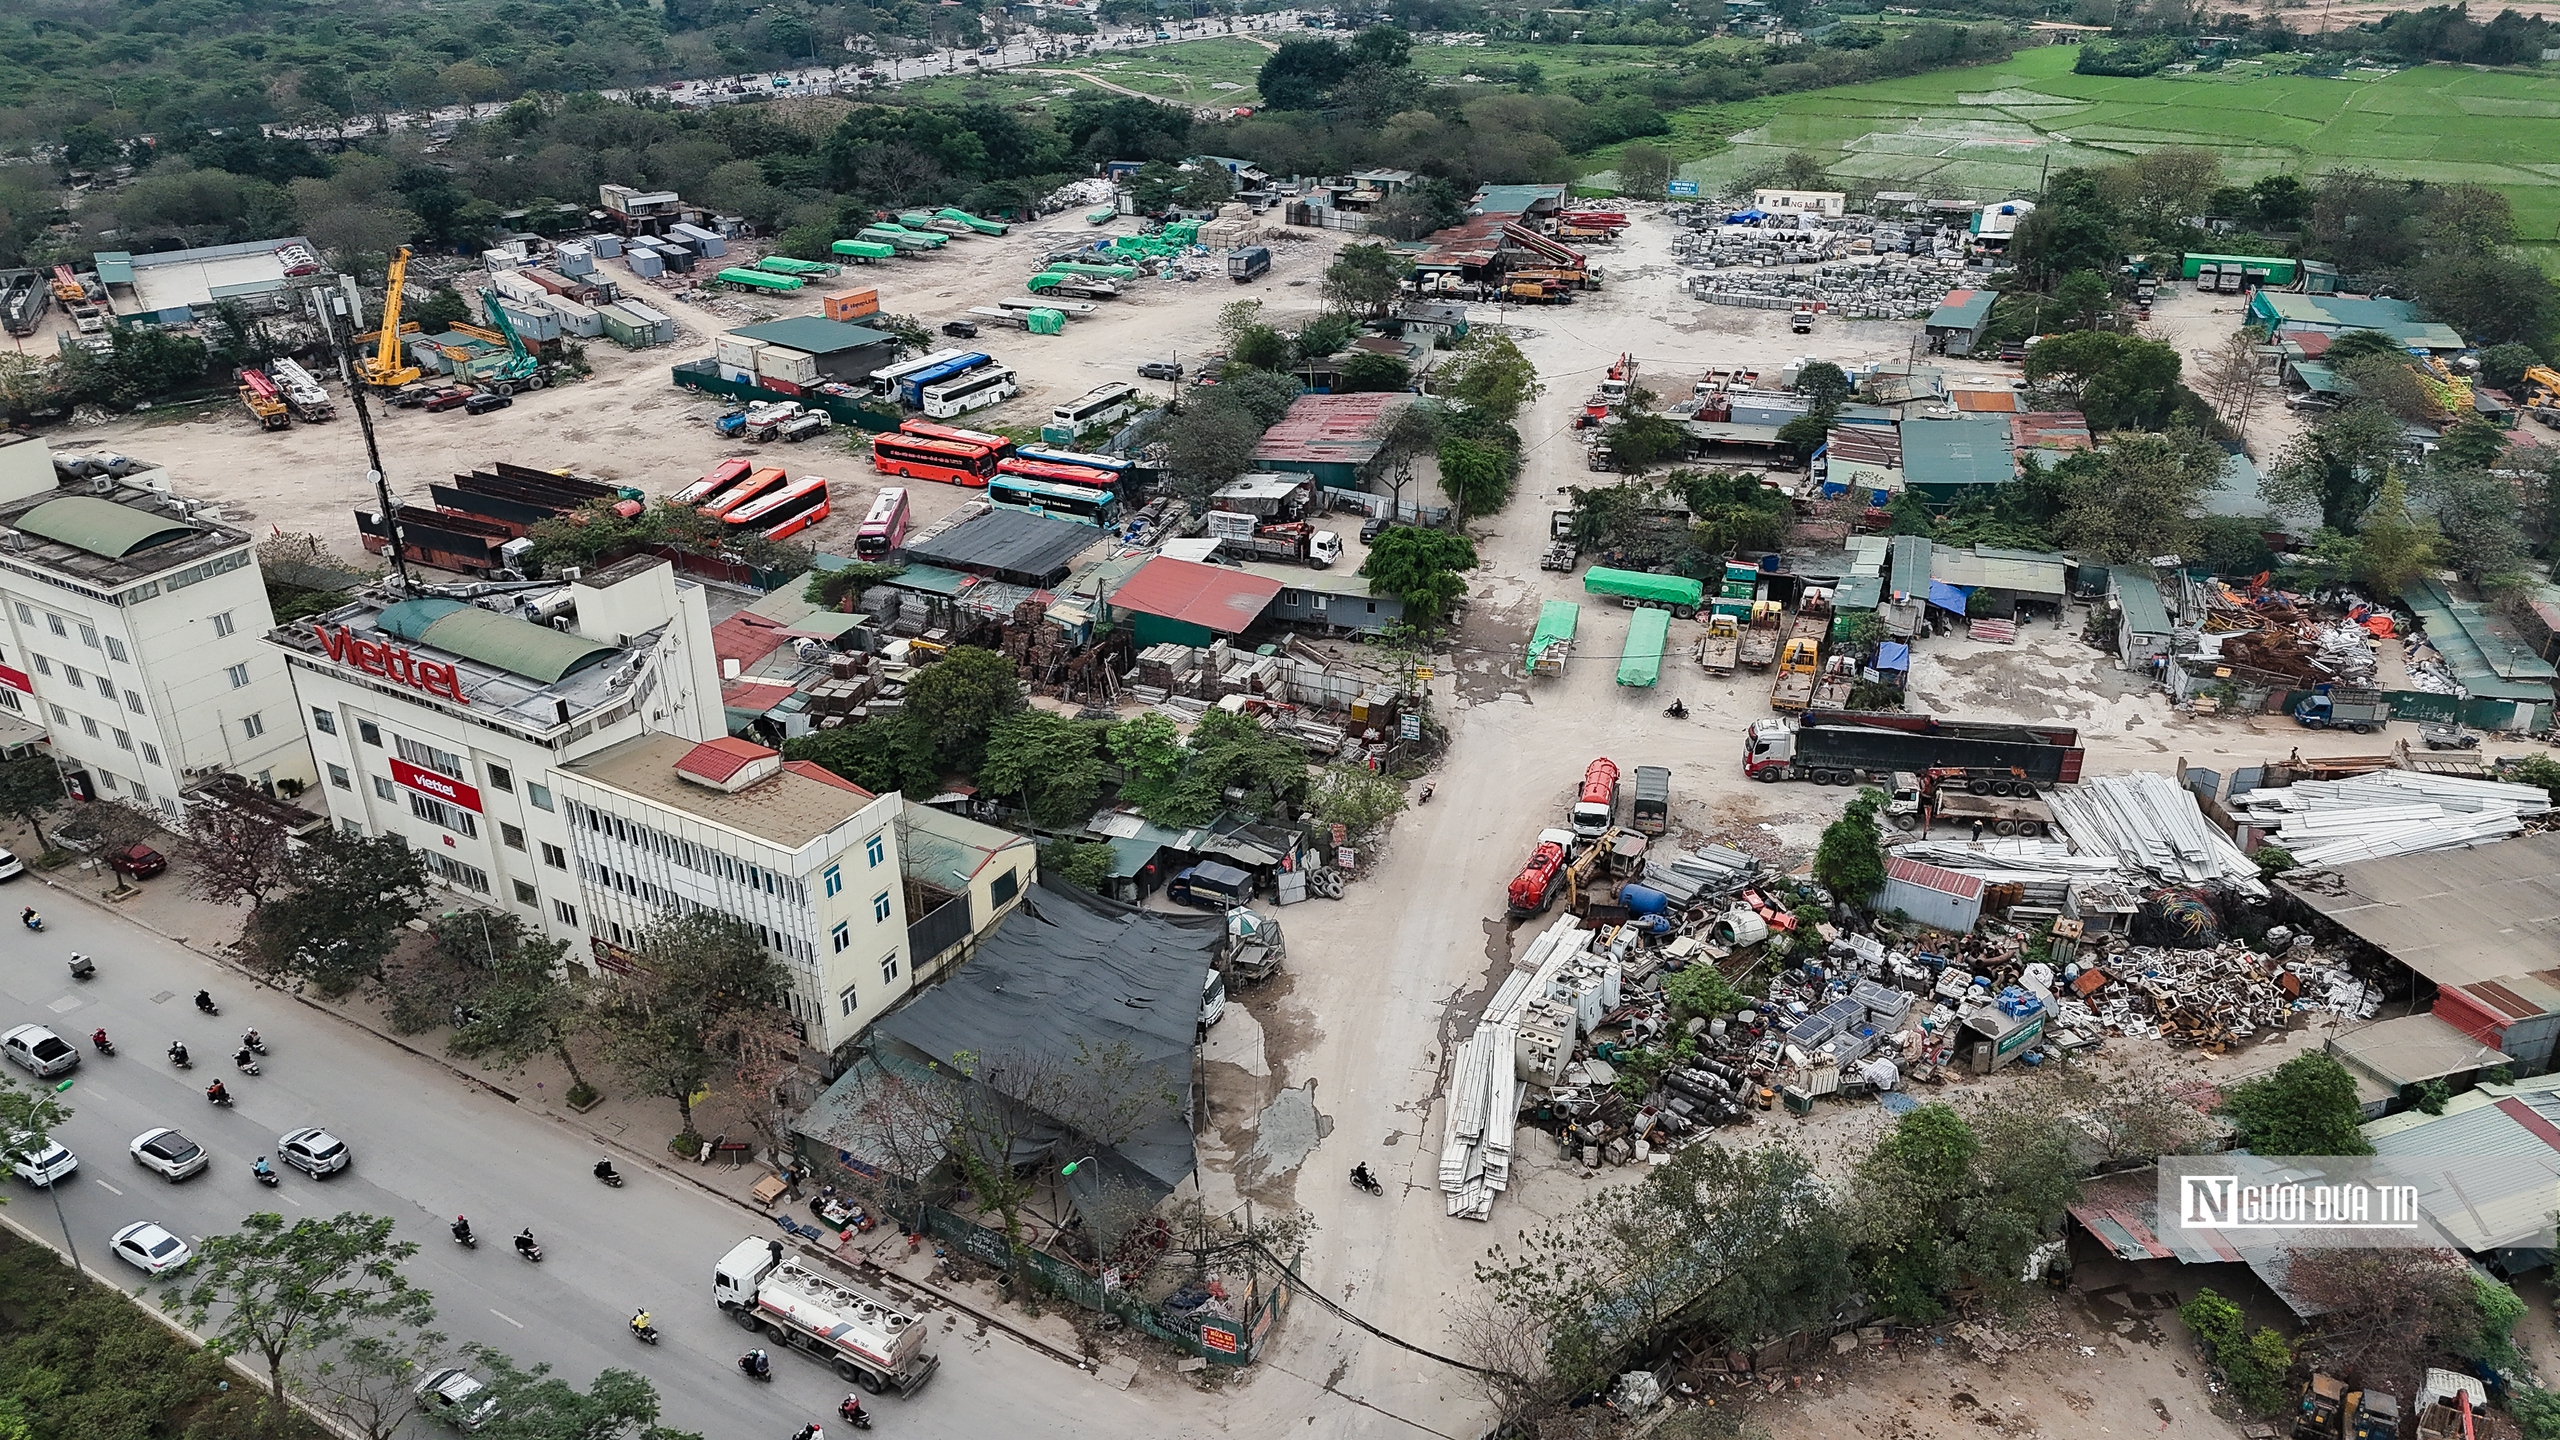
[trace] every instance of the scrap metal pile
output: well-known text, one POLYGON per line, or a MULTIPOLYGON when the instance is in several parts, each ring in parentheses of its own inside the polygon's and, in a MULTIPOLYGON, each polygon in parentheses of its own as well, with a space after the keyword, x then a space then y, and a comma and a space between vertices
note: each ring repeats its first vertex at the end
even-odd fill
POLYGON ((2324 1011, 2357 1020, 2373 1018, 2381 1003, 2381 990, 2359 980, 2343 966, 2314 956, 2305 938, 2278 926, 2267 935, 2270 947, 2290 952, 2282 961, 2234 941, 2206 949, 2132 947, 2089 964, 2066 966, 2064 993, 2055 999, 2056 1016, 2066 1023, 2095 1027, 2124 1038, 2157 1038, 2173 1045, 2200 1047, 2217 1053, 2264 1032, 2283 1029, 2297 1012, 2324 1011))
POLYGON ((2080 855, 2113 857, 2123 865, 2174 885, 2218 884, 2260 899, 2268 893, 2254 860, 2206 821, 2194 798, 2169 777, 2148 771, 2122 776, 2095 777, 2053 791, 2048 798, 2056 819, 2080 855))
POLYGON ((2202 587, 2204 636, 2221 638, 2207 651, 2235 665, 2303 687, 2335 682, 2361 686, 2373 684, 2378 664, 2375 641, 2393 636, 2398 627, 2390 614, 2351 596, 2342 610, 2324 612, 2306 597, 2270 587, 2243 591, 2220 583, 2202 587))
POLYGON ((2540 787, 2411 770, 2385 769, 2346 779, 2301 781, 2277 788, 2252 790, 2233 797, 2230 810, 2235 819, 2273 832, 2271 839, 2304 866, 2318 866, 2484 844, 2523 832, 2527 818, 2545 816, 2551 809, 2549 793, 2540 787))
POLYGON ((1776 271, 1740 268, 1712 260, 1706 273, 1690 275, 1687 284, 1693 296, 1708 303, 1757 308, 1784 308, 1811 303, 1845 319, 1908 319, 1924 317, 1938 305, 1951 285, 1962 283, 1964 268, 1959 258, 1907 258, 1896 256, 1854 256, 1807 270, 1776 271))

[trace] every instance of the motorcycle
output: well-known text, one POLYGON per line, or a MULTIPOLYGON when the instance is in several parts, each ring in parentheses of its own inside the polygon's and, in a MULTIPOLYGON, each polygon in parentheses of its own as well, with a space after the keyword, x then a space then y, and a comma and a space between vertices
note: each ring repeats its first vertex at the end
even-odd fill
POLYGON ((244 1033, 242 1043, 247 1049, 262 1056, 268 1053, 268 1049, 259 1033, 254 1028, 244 1033))
POLYGON ((599 1162, 593 1171, 595 1178, 611 1188, 620 1188, 624 1182, 624 1177, 615 1170, 609 1161, 599 1162))
POLYGON ((450 1228, 455 1242, 465 1249, 476 1249, 477 1241, 476 1236, 465 1219, 458 1217, 456 1222, 450 1228))
POLYGON ((630 1328, 634 1336, 645 1344, 655 1346, 659 1339, 659 1333, 654 1324, 634 1324, 630 1328))
POLYGON ((115 1047, 102 1028, 91 1036, 91 1042, 98 1055, 110 1057, 115 1054, 115 1047))
POLYGON ((1350 1174, 1351 1182, 1358 1188, 1372 1195, 1383 1195, 1383 1186, 1367 1169, 1364 1164, 1354 1168, 1350 1174))
POLYGON ((769 1359, 763 1350, 753 1350, 739 1357, 738 1365, 742 1372, 751 1378, 769 1383, 772 1377, 769 1359))
POLYGON ((261 1073, 258 1065, 249 1050, 245 1047, 234 1053, 233 1059, 235 1068, 246 1076, 255 1076, 261 1073))
POLYGON ((532 1238, 529 1230, 515 1238, 515 1248, 520 1258, 533 1263, 539 1263, 544 1255, 542 1249, 532 1238))
POLYGON ((1688 715, 1688 710, 1683 701, 1675 699, 1665 710, 1665 714, 1676 719, 1686 719, 1688 715))
POLYGON ((69 972, 75 980, 86 981, 94 976, 96 968, 94 961, 85 955, 74 953, 68 963, 69 972))
POLYGON ((267 1163, 263 1156, 253 1164, 252 1170, 253 1176, 260 1184, 274 1189, 279 1183, 278 1173, 267 1163))
POLYGON ((862 1406, 858 1395, 849 1394, 839 1405, 839 1417, 860 1431, 872 1429, 870 1415, 862 1406))
POLYGON ((188 1051, 182 1043, 172 1043, 167 1052, 167 1056, 177 1068, 184 1070, 192 1068, 188 1051))
POLYGON ((43 918, 31 907, 22 912, 22 926, 31 931, 41 931, 46 927, 43 918))
POLYGON ((217 1016, 222 1012, 210 996, 209 991, 200 990, 194 998, 195 1007, 207 1015, 217 1016))
POLYGON ((233 1103, 233 1098, 221 1083, 217 1082, 206 1090, 206 1097, 210 1103, 222 1107, 230 1107, 233 1103))
POLYGON ((1421 789, 1418 798, 1418 803, 1427 804, 1431 800, 1435 787, 1427 782, 1421 789))

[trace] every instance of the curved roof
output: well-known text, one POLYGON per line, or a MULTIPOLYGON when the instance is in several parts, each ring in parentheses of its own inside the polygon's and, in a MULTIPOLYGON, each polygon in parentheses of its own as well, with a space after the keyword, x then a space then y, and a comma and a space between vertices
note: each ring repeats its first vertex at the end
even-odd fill
POLYGON ((503 616, 451 599, 423 598, 399 602, 383 609, 376 623, 382 631, 416 644, 424 644, 546 685, 617 656, 617 648, 509 616, 503 616))
POLYGON ((71 496, 51 500, 30 509, 14 522, 17 529, 107 558, 120 558, 200 533, 200 527, 93 496, 71 496))

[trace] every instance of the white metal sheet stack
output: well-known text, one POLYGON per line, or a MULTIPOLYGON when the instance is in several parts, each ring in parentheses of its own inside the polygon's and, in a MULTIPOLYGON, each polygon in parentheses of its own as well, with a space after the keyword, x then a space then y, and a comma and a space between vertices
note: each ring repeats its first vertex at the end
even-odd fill
POLYGON ((2171 885, 2191 885, 2220 881, 2246 894, 2262 896, 2267 892, 2253 861, 2206 820, 2195 797, 2165 774, 2142 772, 2084 780, 2075 786, 2057 788, 2048 797, 2055 816, 2081 855, 2110 855, 2171 885))
POLYGON ((2233 818, 2274 831, 2273 841, 2307 867, 2484 844, 2520 833, 2525 818, 2550 811, 2549 794, 2539 787, 2412 771, 2386 770, 2335 781, 2310 781, 2279 788, 2253 790, 2233 798, 2233 818))
MULTIPOLYGON (((1473 1033, 1456 1054, 1440 1174, 1449 1216, 1488 1220, 1494 1195, 1507 1187, 1515 1124, 1531 1070, 1550 1083, 1570 1054, 1576 1027, 1576 1005, 1549 995, 1569 967, 1591 968, 1586 947, 1592 936, 1567 915, 1542 932, 1498 990, 1473 1033), (1544 1044, 1533 1048, 1526 1043, 1533 1027, 1544 1044)), ((1605 966, 1614 989, 1614 965, 1605 966)))

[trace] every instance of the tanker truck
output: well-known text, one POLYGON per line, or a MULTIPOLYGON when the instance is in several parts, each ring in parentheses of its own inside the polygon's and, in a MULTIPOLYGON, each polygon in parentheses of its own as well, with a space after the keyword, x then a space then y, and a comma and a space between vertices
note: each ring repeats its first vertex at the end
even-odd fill
POLYGON ((929 1328, 922 1318, 818 1271, 777 1241, 751 1235, 734 1246, 715 1266, 714 1300, 744 1328, 761 1331, 787 1347, 805 1351, 828 1361, 840 1379, 875 1395, 890 1388, 909 1396, 930 1378, 940 1362, 924 1350, 929 1328))

